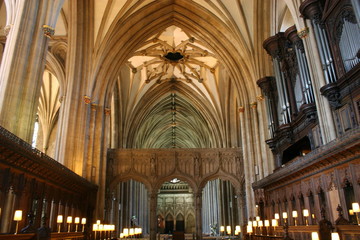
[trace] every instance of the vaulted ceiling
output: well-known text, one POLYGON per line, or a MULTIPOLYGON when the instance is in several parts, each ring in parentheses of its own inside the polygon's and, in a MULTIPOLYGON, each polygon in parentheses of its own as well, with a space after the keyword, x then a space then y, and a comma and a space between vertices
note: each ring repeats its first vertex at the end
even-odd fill
MULTIPOLYGON (((260 91, 256 84, 256 80, 270 72, 266 54, 262 48, 262 42, 269 34, 269 25, 266 14, 269 3, 258 0, 95 0, 91 6, 92 21, 90 30, 92 35, 93 80, 89 80, 89 93, 97 104, 104 105, 112 109, 111 132, 111 147, 136 148, 193 148, 216 147, 240 147, 241 143, 239 108, 254 102, 260 91)), ((54 75, 51 79, 59 79, 60 91, 67 91, 61 87, 65 74, 61 73, 61 68, 65 72, 66 51, 70 20, 70 0, 65 0, 55 30, 55 36, 51 42, 47 68, 54 75), (58 59, 57 69, 52 63, 54 59, 58 59)), ((4 11, 3 5, 0 10, 4 11)))

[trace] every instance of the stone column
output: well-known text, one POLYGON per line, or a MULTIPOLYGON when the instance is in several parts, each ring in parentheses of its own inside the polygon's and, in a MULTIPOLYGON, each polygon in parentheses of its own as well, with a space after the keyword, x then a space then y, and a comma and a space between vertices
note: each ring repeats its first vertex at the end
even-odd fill
POLYGON ((156 213, 157 209, 157 195, 156 191, 152 191, 151 193, 150 191, 148 198, 149 198, 150 208, 150 240, 156 240, 157 228, 157 217, 156 213))
POLYGON ((195 211, 196 219, 195 228, 195 232, 196 240, 201 240, 202 238, 202 193, 199 189, 198 191, 194 193, 195 203, 195 211))
POLYGON ((32 136, 42 80, 42 76, 45 64, 45 56, 47 52, 48 40, 54 33, 54 29, 58 15, 63 4, 63 0, 46 1, 27 1, 5 0, 8 15, 7 28, 8 33, 0 71, 0 125, 4 127, 29 143, 32 140, 32 136))

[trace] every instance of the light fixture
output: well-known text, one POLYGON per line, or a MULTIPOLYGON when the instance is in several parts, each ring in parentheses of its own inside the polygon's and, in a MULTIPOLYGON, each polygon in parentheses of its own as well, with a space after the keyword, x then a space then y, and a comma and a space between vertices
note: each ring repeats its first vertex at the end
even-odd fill
POLYGON ((226 229, 228 235, 231 235, 231 226, 227 226, 226 229))
POLYGON ((336 232, 332 232, 331 235, 331 240, 340 240, 340 237, 338 233, 336 232))
POLYGON ((253 232, 252 227, 251 225, 247 225, 247 233, 251 234, 253 232))
POLYGON ((264 224, 266 228, 266 233, 268 237, 269 235, 269 230, 268 230, 270 225, 270 221, 268 220, 264 220, 264 224))
POLYGON ((62 215, 58 215, 57 217, 58 229, 58 233, 60 233, 61 229, 61 225, 63 222, 63 216, 62 215))
POLYGON ((81 221, 82 226, 83 224, 82 228, 82 232, 84 232, 84 227, 86 223, 86 218, 82 218, 81 221))
POLYGON ((79 231, 78 230, 78 225, 80 222, 80 218, 79 217, 75 217, 74 222, 76 225, 76 231, 75 232, 79 231))
POLYGON ((276 219, 272 219, 272 224, 274 231, 274 236, 276 236, 276 231, 275 230, 278 225, 278 220, 276 219))
POLYGON ((14 215, 14 219, 12 220, 16 221, 16 229, 14 234, 17 234, 18 228, 18 222, 22 220, 22 210, 16 210, 14 215))
POLYGON ((70 232, 70 229, 72 221, 72 216, 68 216, 67 219, 68 228, 68 232, 70 232))
POLYGON ((297 226, 297 219, 298 215, 297 211, 292 211, 292 216, 294 219, 294 225, 297 226))
POLYGON ((359 203, 355 202, 353 204, 352 202, 352 207, 353 211, 356 216, 358 225, 360 226, 360 221, 359 216, 360 210, 359 203))
POLYGON ((279 213, 275 213, 274 216, 275 219, 278 220, 280 219, 279 213))
POLYGON ((305 218, 305 225, 308 226, 308 222, 309 210, 307 209, 303 209, 303 215, 305 218))
POLYGON ((319 240, 319 237, 317 232, 312 232, 311 235, 311 239, 314 240, 319 240))

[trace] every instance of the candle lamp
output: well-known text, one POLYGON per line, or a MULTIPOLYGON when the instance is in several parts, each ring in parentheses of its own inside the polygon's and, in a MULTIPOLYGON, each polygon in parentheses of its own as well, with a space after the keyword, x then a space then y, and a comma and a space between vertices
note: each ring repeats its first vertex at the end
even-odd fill
POLYGON ((76 225, 76 231, 75 232, 79 231, 78 230, 78 225, 80 222, 80 218, 79 217, 75 217, 74 222, 76 225))
POLYGON ((72 216, 68 216, 67 219, 68 228, 68 232, 70 232, 71 225, 72 221, 72 216))
POLYGON ((97 231, 99 231, 99 224, 95 223, 97 224, 93 224, 94 238, 95 239, 97 239, 97 231))
POLYGON ((231 235, 231 226, 227 226, 226 229, 228 235, 231 235))
POLYGON ((360 223, 359 214, 360 210, 359 203, 355 202, 353 203, 352 204, 352 209, 354 213, 356 216, 357 222, 360 227, 360 223))
POLYGON ((253 231, 256 235, 257 231, 257 225, 258 227, 257 222, 255 219, 253 222, 252 220, 252 225, 254 229, 253 231))
POLYGON ((303 209, 303 215, 305 219, 305 225, 308 226, 308 222, 309 210, 307 209, 303 209))
POLYGON ((249 234, 253 233, 252 225, 247 225, 247 233, 249 234))
POLYGON ((258 216, 256 216, 256 221, 260 221, 260 217, 258 216))
POLYGON ((61 229, 61 225, 63 222, 63 216, 62 215, 58 215, 57 217, 58 229, 58 233, 60 233, 61 229))
POLYGON ((298 216, 297 211, 292 211, 292 216, 294 220, 294 225, 297 226, 297 218, 298 216))
POLYGON ((274 236, 276 236, 276 230, 275 230, 278 225, 278 220, 276 219, 272 219, 272 224, 274 231, 274 236))
POLYGON ((225 230, 225 226, 220 226, 220 235, 224 235, 225 230))
POLYGON ((331 235, 331 240, 340 240, 340 237, 338 233, 336 232, 332 232, 331 235))
POLYGON ((315 240, 319 240, 319 237, 317 232, 312 232, 311 236, 312 238, 310 239, 315 240))
POLYGON ((263 221, 261 220, 258 221, 258 226, 260 231, 260 235, 262 235, 262 232, 263 228, 262 230, 263 226, 263 221))
POLYGON ((275 219, 278 220, 280 219, 279 213, 275 213, 274 216, 275 219))
POLYGON ((235 235, 239 235, 241 231, 241 229, 240 225, 236 225, 235 228, 235 235))
POLYGON ((86 218, 82 218, 81 220, 82 228, 82 232, 84 232, 84 227, 86 223, 86 218))
POLYGON ((287 212, 283 212, 282 214, 283 220, 284 218, 284 223, 288 222, 287 221, 287 217, 288 218, 287 212))
POLYGON ((16 221, 16 229, 14 234, 17 234, 18 230, 18 224, 20 220, 21 222, 22 218, 22 210, 16 210, 14 214, 14 219, 12 220, 16 221))
POLYGON ((123 235, 126 239, 129 235, 129 229, 128 228, 124 228, 123 231, 123 235))
POLYGON ((268 220, 264 220, 264 224, 266 229, 266 233, 268 237, 269 235, 269 230, 268 230, 270 225, 270 221, 268 220))

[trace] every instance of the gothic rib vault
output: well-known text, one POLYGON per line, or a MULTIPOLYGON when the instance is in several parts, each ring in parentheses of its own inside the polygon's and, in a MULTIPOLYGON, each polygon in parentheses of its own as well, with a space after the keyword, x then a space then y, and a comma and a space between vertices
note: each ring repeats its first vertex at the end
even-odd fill
MULTIPOLYGON (((49 51, 46 56, 45 68, 59 81, 59 87, 51 96, 58 96, 61 106, 57 113, 50 112, 57 109, 57 102, 50 98, 44 99, 43 108, 38 113, 42 128, 42 149, 72 170, 100 185, 100 192, 104 192, 103 171, 106 161, 106 148, 222 148, 243 147, 244 169, 246 180, 247 201, 253 202, 253 195, 250 184, 254 181, 254 165, 260 166, 260 176, 267 175, 271 170, 269 150, 259 144, 265 140, 266 124, 262 117, 265 111, 262 103, 256 104, 260 91, 256 84, 256 80, 270 72, 265 51, 261 47, 262 41, 269 33, 269 26, 263 23, 264 19, 252 17, 270 4, 260 0, 224 1, 182 0, 142 1, 96 1, 90 6, 84 1, 64 1, 55 29, 55 34, 49 41, 49 51)), ((16 134, 28 140, 35 119, 23 119, 29 114, 22 114, 19 108, 13 115, 22 117, 23 127, 16 134)), ((99 210, 104 202, 104 197, 99 194, 99 210)), ((7 14, 11 20, 11 12, 8 8, 7 14)), ((34 91, 34 98, 40 94, 34 91)))

